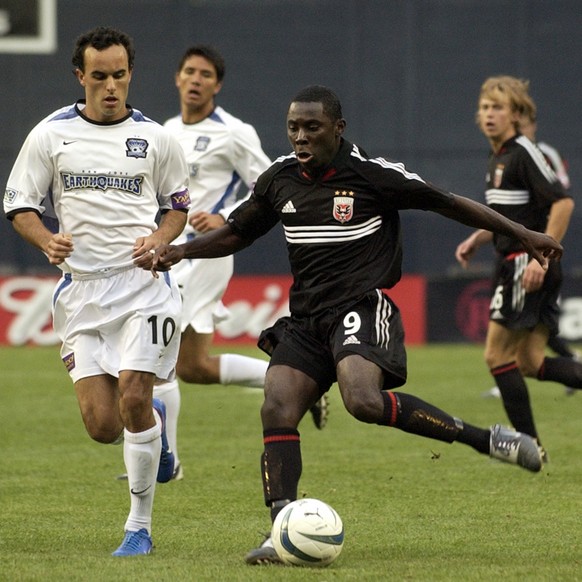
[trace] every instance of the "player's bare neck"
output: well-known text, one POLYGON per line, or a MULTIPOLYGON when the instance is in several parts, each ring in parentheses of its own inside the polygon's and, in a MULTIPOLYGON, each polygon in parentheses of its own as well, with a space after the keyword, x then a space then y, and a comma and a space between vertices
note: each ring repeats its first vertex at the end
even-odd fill
POLYGON ((203 107, 199 108, 194 108, 182 107, 181 115, 182 117, 182 122, 187 125, 199 123, 211 115, 215 108, 213 101, 207 105, 203 107))

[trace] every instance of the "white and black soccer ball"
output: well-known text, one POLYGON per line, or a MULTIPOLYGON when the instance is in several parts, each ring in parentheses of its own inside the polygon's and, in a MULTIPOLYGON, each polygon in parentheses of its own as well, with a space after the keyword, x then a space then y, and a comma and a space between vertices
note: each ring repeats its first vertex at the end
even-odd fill
POLYGON ((304 498, 290 503, 281 510, 274 521, 271 532, 273 545, 280 559, 286 564, 304 566, 321 567, 329 565, 338 557, 342 550, 344 539, 344 529, 342 521, 338 514, 331 506, 320 500, 311 498, 304 498))

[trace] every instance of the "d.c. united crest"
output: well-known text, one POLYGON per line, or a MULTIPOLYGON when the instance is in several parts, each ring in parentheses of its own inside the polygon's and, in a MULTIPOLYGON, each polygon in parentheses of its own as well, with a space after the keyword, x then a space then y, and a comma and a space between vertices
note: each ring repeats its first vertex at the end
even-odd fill
POLYGON ((354 192, 345 190, 341 191, 336 191, 333 201, 333 217, 340 222, 343 223, 350 221, 353 216, 354 202, 354 192))

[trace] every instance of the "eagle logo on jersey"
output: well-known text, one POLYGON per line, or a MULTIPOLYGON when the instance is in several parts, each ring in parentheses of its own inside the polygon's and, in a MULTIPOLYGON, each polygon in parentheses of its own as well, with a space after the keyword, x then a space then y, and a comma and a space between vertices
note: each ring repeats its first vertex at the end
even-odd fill
POLYGON ((197 138, 194 148, 194 151, 206 151, 208 147, 210 142, 210 138, 206 136, 202 136, 197 138))
POLYGON ((493 185, 495 188, 499 188, 501 184, 503 176, 504 168, 505 168, 504 164, 498 164, 494 172, 493 185))
POLYGON ((147 140, 138 138, 130 138, 126 140, 126 148, 127 146, 126 155, 128 157, 141 158, 145 158, 147 154, 148 143, 147 140))
POLYGON ((335 193, 333 204, 333 217, 341 223, 345 223, 351 220, 353 216, 354 197, 354 192, 345 190, 339 191, 338 189, 335 193))

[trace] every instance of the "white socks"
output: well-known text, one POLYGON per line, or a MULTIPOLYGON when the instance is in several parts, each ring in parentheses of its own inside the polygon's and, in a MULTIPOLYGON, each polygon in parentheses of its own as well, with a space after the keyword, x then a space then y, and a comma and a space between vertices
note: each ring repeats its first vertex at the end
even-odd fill
POLYGON ((265 381, 265 377, 268 366, 268 361, 235 354, 220 354, 220 383, 224 385, 229 385, 231 384, 250 387, 263 388, 265 381))
POLYGON ((166 434, 170 450, 174 453, 175 459, 175 468, 180 463, 178 452, 177 435, 178 421, 181 405, 181 395, 178 380, 174 380, 154 386, 153 396, 164 402, 166 409, 166 434))
POLYGON ((131 502, 130 512, 125 525, 125 531, 137 531, 144 528, 150 533, 151 527, 154 496, 161 449, 161 422, 155 410, 154 415, 156 419, 156 425, 148 430, 138 433, 132 433, 124 429, 124 459, 127 471, 131 502))

